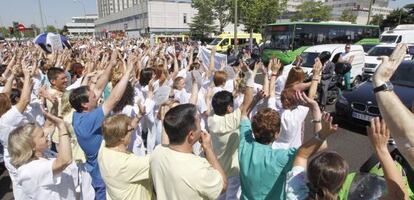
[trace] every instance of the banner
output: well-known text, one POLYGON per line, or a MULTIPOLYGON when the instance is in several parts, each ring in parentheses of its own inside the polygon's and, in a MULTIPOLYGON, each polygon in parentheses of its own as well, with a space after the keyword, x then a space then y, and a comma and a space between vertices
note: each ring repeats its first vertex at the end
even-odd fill
MULTIPOLYGON (((210 64, 210 60, 211 50, 210 50, 203 46, 199 46, 199 51, 197 57, 203 62, 204 66, 204 67, 208 68, 210 64)), ((215 56, 215 61, 214 66, 216 70, 219 70, 221 67, 220 63, 222 62, 220 61, 224 61, 227 66, 227 56, 226 54, 216 53, 215 56)))

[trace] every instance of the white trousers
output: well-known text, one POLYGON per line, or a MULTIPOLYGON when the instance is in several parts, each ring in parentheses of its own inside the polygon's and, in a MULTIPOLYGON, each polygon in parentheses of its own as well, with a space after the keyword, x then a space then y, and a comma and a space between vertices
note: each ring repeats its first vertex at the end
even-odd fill
POLYGON ((228 186, 226 192, 220 195, 217 199, 218 200, 239 200, 241 195, 241 191, 240 180, 239 176, 231 176, 233 177, 228 177, 228 186))

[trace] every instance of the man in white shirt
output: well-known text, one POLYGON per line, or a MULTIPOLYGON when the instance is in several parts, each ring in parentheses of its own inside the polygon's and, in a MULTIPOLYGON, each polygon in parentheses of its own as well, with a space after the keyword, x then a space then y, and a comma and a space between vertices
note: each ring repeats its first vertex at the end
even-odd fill
POLYGON ((170 144, 167 146, 158 146, 151 155, 150 162, 151 175, 153 180, 155 191, 159 200, 174 200, 189 199, 193 200, 202 199, 215 199, 227 188, 227 178, 216 157, 212 149, 210 136, 208 133, 201 131, 200 122, 200 117, 195 106, 191 104, 182 104, 170 109, 166 114, 163 123, 170 144), (194 155, 192 146, 200 140, 205 154, 205 158, 194 155))

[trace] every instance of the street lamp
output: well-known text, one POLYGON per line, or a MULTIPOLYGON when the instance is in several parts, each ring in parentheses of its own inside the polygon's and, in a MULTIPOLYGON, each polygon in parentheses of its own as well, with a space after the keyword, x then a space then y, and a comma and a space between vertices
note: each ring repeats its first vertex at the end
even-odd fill
POLYGON ((84 18, 85 22, 85 35, 87 35, 88 28, 87 23, 86 11, 84 3, 80 0, 73 0, 73 2, 77 2, 82 6, 84 13, 84 14, 85 20, 84 18))
POLYGON ((41 22, 41 29, 40 27, 42 33, 43 31, 44 33, 44 28, 43 15, 41 3, 41 0, 38 0, 39 9, 41 22))
POLYGON ((237 36, 237 32, 238 16, 238 11, 237 0, 235 0, 235 5, 234 10, 235 8, 234 21, 234 51, 236 55, 238 52, 237 36))
POLYGON ((374 0, 370 0, 369 8, 368 13, 367 25, 369 25, 371 14, 372 6, 374 2, 374 0))

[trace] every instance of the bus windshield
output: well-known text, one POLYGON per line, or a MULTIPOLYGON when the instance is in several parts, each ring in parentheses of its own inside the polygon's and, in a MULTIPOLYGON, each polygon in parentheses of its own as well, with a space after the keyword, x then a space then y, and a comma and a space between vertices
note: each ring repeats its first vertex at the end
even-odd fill
POLYGON ((265 38, 264 48, 282 50, 286 50, 291 49, 292 35, 293 35, 292 26, 272 26, 267 31, 265 38))

